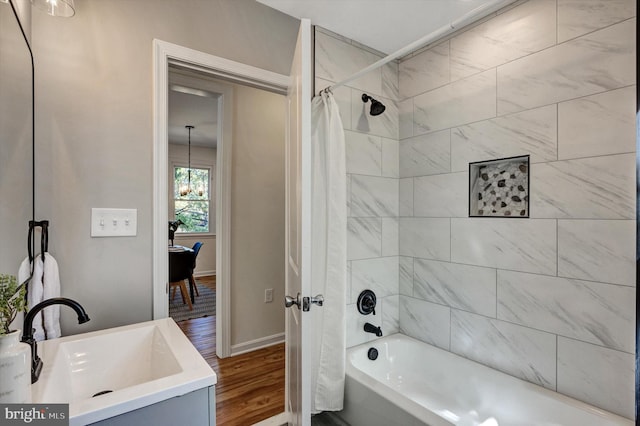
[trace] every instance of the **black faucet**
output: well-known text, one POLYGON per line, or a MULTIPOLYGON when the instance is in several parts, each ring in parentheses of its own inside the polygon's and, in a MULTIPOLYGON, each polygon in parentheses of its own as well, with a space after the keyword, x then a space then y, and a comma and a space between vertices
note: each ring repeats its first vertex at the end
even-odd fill
POLYGON ((43 309, 49 306, 57 304, 68 306, 75 310, 78 316, 78 323, 81 324, 88 322, 90 319, 81 305, 77 302, 71 299, 59 297, 57 298, 51 298, 37 304, 26 314, 23 327, 23 334, 21 341, 30 345, 32 357, 31 378, 31 383, 35 383, 38 379, 43 365, 42 361, 37 353, 37 343, 33 336, 33 321, 37 314, 43 309))
POLYGON ((381 327, 377 327, 367 322, 364 326, 364 331, 366 332, 375 334, 377 337, 381 337, 382 335, 381 327))

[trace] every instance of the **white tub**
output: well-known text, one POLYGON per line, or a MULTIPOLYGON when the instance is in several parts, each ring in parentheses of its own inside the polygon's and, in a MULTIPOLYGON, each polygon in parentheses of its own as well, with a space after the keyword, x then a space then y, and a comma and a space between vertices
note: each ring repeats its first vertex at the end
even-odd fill
POLYGON ((632 421, 511 376, 400 334, 396 334, 347 350, 345 408, 339 415, 352 426, 429 425, 433 426, 446 425, 513 426, 569 425, 584 426, 633 425, 632 421), (368 360, 367 353, 372 346, 380 352, 376 361, 368 360))

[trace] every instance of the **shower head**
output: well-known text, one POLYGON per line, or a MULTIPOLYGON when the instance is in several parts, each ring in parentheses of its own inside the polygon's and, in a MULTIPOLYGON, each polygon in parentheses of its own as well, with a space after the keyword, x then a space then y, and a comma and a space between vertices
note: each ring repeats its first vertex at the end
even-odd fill
POLYGON ((366 94, 363 94, 362 97, 363 102, 371 101, 370 114, 370 115, 375 116, 382 114, 385 110, 386 109, 385 105, 366 94))

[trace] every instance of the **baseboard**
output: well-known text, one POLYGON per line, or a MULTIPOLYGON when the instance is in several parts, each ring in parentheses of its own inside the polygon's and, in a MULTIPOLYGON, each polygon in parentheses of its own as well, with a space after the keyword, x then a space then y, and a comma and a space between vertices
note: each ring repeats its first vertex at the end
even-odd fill
POLYGON ((284 412, 254 424, 252 426, 285 426, 289 424, 288 420, 289 416, 284 412))
POLYGON ((196 278, 205 276, 209 276, 216 275, 216 270, 211 270, 213 271, 199 271, 194 273, 194 277, 196 278))
POLYGON ((234 345, 231 345, 231 356, 239 355, 245 353, 275 345, 281 343, 285 342, 285 332, 268 336, 234 345))

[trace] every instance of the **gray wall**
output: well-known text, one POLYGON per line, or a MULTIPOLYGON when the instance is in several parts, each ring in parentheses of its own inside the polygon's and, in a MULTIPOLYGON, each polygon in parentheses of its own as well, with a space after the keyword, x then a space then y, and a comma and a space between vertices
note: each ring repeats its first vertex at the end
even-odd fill
POLYGON ((285 173, 284 162, 286 111, 285 96, 245 86, 234 85, 234 120, 233 127, 231 221, 231 343, 233 352, 248 348, 241 344, 264 338, 272 337, 276 340, 284 338, 284 321, 285 245, 285 173), (264 303, 264 295, 267 288, 273 288, 273 303, 264 303))
POLYGON ((152 40, 156 38, 280 73, 288 74, 297 33, 298 21, 250 0, 207 0, 169 1, 147 0, 103 2, 76 0, 77 14, 71 19, 53 19, 37 11, 33 12, 33 34, 36 59, 37 158, 37 217, 51 219, 51 252, 59 261, 63 295, 79 300, 87 309, 93 321, 77 327, 72 314, 62 312, 64 333, 74 333, 148 320, 152 317, 151 212, 152 194, 152 40), (138 208, 138 236, 129 238, 90 238, 90 211, 92 207, 138 208))
MULTIPOLYGON (((382 297, 381 317, 361 317, 350 305, 347 332, 349 346, 375 338, 361 330, 364 321, 380 324, 387 335, 395 330, 540 385, 633 419, 634 415, 635 247, 635 2, 630 0, 608 1, 530 0, 399 61, 397 98, 382 91, 393 78, 392 68, 365 76, 348 88, 335 91, 345 123, 350 196, 348 253, 350 270, 350 304, 362 288, 371 287, 382 297), (531 219, 468 218, 468 162, 531 154, 531 219), (385 161, 393 152, 384 150, 385 137, 394 137, 364 112, 359 97, 364 90, 383 95, 389 121, 398 119, 398 179, 384 173, 385 161)), ((318 34, 316 40, 316 76, 335 82, 374 61, 367 49, 341 37, 318 34)), ((327 83, 319 80, 317 90, 327 83)))
POLYGON ((9 274, 17 276, 20 263, 27 255, 27 241, 28 223, 32 214, 32 119, 31 60, 28 48, 10 5, 2 3, 0 7, 0 195, 4 201, 0 205, 0 234, 2 238, 0 245, 0 274, 9 274))
POLYGON ((30 0, 13 0, 13 3, 15 6, 24 31, 26 35, 28 40, 31 40, 31 19, 32 9, 30 0))

